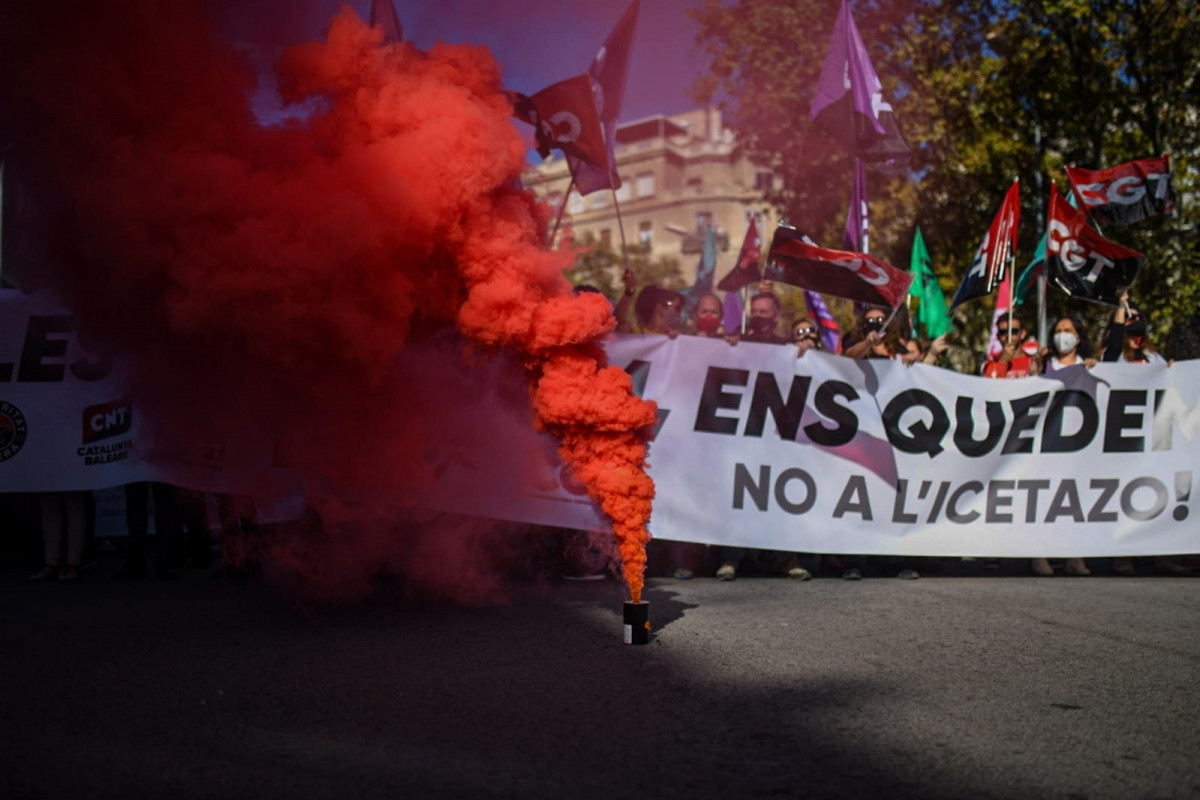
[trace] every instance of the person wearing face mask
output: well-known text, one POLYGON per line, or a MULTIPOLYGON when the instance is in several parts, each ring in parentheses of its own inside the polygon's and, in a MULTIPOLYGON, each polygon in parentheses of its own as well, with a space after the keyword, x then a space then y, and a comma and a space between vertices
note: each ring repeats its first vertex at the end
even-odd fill
POLYGON ((816 323, 806 317, 800 317, 792 325, 793 341, 797 349, 797 358, 801 357, 810 350, 823 350, 818 328, 816 323))
POLYGON ((854 327, 843 337, 843 355, 857 359, 865 358, 880 359, 902 358, 908 354, 905 342, 905 332, 911 329, 906 309, 901 305, 888 323, 888 310, 877 307, 865 307, 856 317, 854 327))
MULTIPOLYGON (((1108 328, 1105 350, 1101 359, 1105 362, 1148 364, 1166 364, 1165 360, 1153 348, 1148 339, 1146 318, 1139 310, 1130 306, 1127 289, 1119 297, 1118 304, 1108 328)), ((1117 557, 1112 559, 1112 571, 1114 575, 1129 577, 1135 576, 1136 572, 1133 559, 1128 557, 1117 557)), ((1187 574, 1190 570, 1163 557, 1155 558, 1154 566, 1157 571, 1167 574, 1187 574)))
POLYGON ((1166 364, 1165 360, 1155 352, 1147 337, 1147 323, 1145 317, 1138 309, 1130 307, 1128 290, 1120 295, 1117 308, 1109 325, 1105 351, 1101 360, 1108 362, 1166 364))
POLYGON ((787 344, 789 340, 777 335, 775 330, 781 316, 781 304, 777 295, 770 291, 760 291, 751 298, 748 318, 746 324, 746 330, 740 338, 745 341, 775 344, 787 344))
MULTIPOLYGON (((1043 351, 1041 361, 1043 374, 1049 374, 1069 367, 1082 365, 1090 368, 1098 362, 1092 357, 1091 345, 1081 320, 1073 317, 1061 317, 1055 323, 1050 345, 1043 351)), ((1075 557, 1066 559, 1064 569, 1066 574, 1076 576, 1090 576, 1091 572, 1082 558, 1075 557)), ((1047 558, 1031 558, 1031 570, 1036 576, 1049 577, 1054 575, 1054 570, 1047 558)))
MULTIPOLYGON (((726 337, 730 344, 734 345, 740 340, 772 344, 787 344, 790 340, 776 335, 775 330, 781 316, 781 304, 777 295, 769 289, 770 284, 764 281, 759 287, 759 291, 751 299, 745 333, 740 336, 726 337)), ((745 548, 717 548, 717 554, 720 564, 714 576, 721 581, 734 581, 745 554, 745 548)), ((788 559, 782 570, 787 577, 800 581, 812 579, 811 573, 799 563, 799 554, 772 554, 768 551, 757 552, 760 560, 770 561, 782 555, 788 559)))
POLYGON ((1046 374, 1071 366, 1083 365, 1089 368, 1098 363, 1092 356, 1091 345, 1081 320, 1076 317, 1060 317, 1054 326, 1050 345, 1043 351, 1042 372, 1046 374))
POLYGON ((723 311, 723 305, 720 299, 714 294, 705 294, 698 299, 693 317, 695 329, 695 335, 702 337, 723 337, 725 333, 722 323, 723 311))
MULTIPOLYGON (((911 321, 905 306, 901 304, 894 313, 885 308, 868 306, 859 310, 853 328, 844 335, 842 355, 856 359, 894 359, 902 361, 910 355, 906 342, 911 329, 911 321)), ((885 558, 876 560, 873 556, 872 561, 879 561, 880 571, 887 569, 889 564, 898 569, 895 577, 905 580, 913 580, 921 577, 918 569, 919 559, 904 556, 897 560, 885 558)), ((843 570, 842 579, 855 581, 863 578, 862 559, 852 555, 833 556, 830 560, 843 570)))

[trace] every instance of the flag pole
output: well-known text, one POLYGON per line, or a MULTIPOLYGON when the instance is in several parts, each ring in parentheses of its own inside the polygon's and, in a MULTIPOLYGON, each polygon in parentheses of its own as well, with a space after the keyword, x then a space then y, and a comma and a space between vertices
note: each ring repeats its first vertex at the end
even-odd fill
POLYGON ((1037 278, 1038 294, 1038 334, 1040 346, 1044 347, 1048 346, 1048 334, 1046 308, 1048 280, 1044 265, 1042 272, 1037 278))
POLYGON ((549 237, 548 245, 553 248, 556 235, 559 229, 563 214, 569 201, 569 197, 575 185, 575 179, 573 173, 568 187, 559 206, 552 232, 549 237))
POLYGON ((618 224, 619 234, 621 239, 624 268, 627 270, 630 268, 629 263, 628 249, 623 225, 623 221, 615 187, 610 179, 610 187, 612 194, 615 212, 618 224))

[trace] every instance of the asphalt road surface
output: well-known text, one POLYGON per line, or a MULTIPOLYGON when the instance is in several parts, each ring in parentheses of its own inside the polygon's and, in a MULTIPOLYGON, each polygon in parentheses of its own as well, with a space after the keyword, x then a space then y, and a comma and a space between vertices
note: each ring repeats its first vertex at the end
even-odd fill
POLYGON ((197 572, 172 582, 113 583, 94 571, 77 584, 30 584, 14 570, 0 576, 0 722, 0 797, 173 798, 649 798, 816 797, 1192 798, 1200 796, 1200 578, 1031 578, 1011 569, 996 577, 962 574, 909 581, 816 579, 652 580, 647 591, 655 632, 648 646, 623 645, 617 583, 522 583, 505 605, 469 609, 411 600, 396 586, 381 586, 366 602, 350 607, 306 607, 269 583, 220 584, 197 572))

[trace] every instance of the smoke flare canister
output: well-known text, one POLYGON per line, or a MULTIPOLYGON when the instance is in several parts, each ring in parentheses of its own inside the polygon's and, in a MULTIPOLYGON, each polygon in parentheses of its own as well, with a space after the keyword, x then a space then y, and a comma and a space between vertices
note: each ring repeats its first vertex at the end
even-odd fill
POLYGON ((624 643, 638 645, 648 644, 650 628, 648 609, 648 601, 636 602, 626 601, 624 605, 624 643))

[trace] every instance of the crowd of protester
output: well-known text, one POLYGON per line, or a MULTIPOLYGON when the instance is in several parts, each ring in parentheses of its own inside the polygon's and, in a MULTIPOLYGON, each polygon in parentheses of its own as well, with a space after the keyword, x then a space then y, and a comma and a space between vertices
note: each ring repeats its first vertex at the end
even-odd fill
MULTIPOLYGON (((124 487, 127 536, 119 543, 125 559, 110 577, 117 580, 173 579, 184 566, 208 570, 217 552, 213 578, 240 578, 257 571, 259 558, 254 545, 260 538, 250 498, 217 495, 215 519, 210 521, 203 495, 166 484, 136 483, 124 487), (153 508, 156 534, 152 544, 148 539, 149 508, 153 508)), ((818 323, 805 314, 796 315, 789 326, 775 287, 763 281, 751 295, 743 326, 727 329, 722 300, 715 294, 700 295, 690 307, 684 294, 652 284, 638 289, 633 272, 626 270, 622 296, 613 304, 617 332, 719 338, 735 347, 742 341, 793 347, 799 360, 811 351, 825 351, 818 323)), ((1139 364, 1169 363, 1152 344, 1145 314, 1124 293, 1100 337, 1098 354, 1081 317, 1068 315, 1056 319, 1042 348, 1017 314, 1001 315, 995 323, 996 345, 980 363, 978 373, 988 378, 1018 379, 1080 367, 1090 369, 1100 361, 1139 364)), ((705 572, 725 581, 734 580, 748 562, 758 574, 780 574, 799 581, 812 578, 814 571, 859 581, 867 570, 904 579, 918 579, 922 570, 937 571, 945 560, 906 558, 868 558, 847 554, 819 556, 655 540, 651 549, 651 573, 685 580, 705 572)), ((90 491, 38 493, 34 507, 41 534, 41 568, 29 576, 29 581, 78 581, 86 558, 85 549, 96 548, 90 533, 95 514, 90 491)), ((853 359, 889 359, 905 364, 949 365, 944 357, 949 347, 945 336, 923 340, 916 337, 906 306, 895 309, 861 306, 840 342, 837 354, 853 359)), ((593 537, 561 529, 564 577, 598 578, 614 570, 613 556, 598 552, 593 537)), ((1180 558, 1110 558, 1110 575, 1133 576, 1148 568, 1165 576, 1191 574, 1200 564, 1195 556, 1180 558)), ((1165 344, 1171 360, 1200 358, 1200 317, 1173 328, 1165 344)), ((1041 557, 1028 560, 1031 574, 1040 576, 1093 574, 1082 557, 1054 561, 1041 557)), ((980 559, 981 569, 998 570, 1000 559, 980 559)), ((597 291, 594 287, 580 286, 575 291, 597 291)))
MULTIPOLYGON (((638 294, 632 273, 625 273, 626 297, 637 294, 637 325, 626 320, 617 306, 618 331, 669 335, 721 336, 732 345, 744 341, 795 346, 797 359, 813 350, 824 351, 818 324, 807 315, 797 315, 789 326, 791 337, 778 334, 784 318, 781 300, 770 282, 762 281, 750 299, 743 329, 726 330, 719 322, 723 303, 715 294, 702 295, 691 310, 683 294, 648 284, 638 294)), ((703 555, 697 546, 663 542, 656 544, 652 559, 666 566, 658 572, 680 579, 692 578, 701 559, 716 565, 714 575, 720 580, 734 580, 747 553, 754 555, 761 572, 779 572, 793 579, 808 580, 813 574, 801 562, 811 560, 820 572, 859 581, 869 563, 880 574, 892 574, 901 579, 918 579, 921 570, 938 570, 937 560, 909 558, 866 558, 844 554, 815 557, 798 554, 765 553, 744 548, 712 547, 703 555)), ((1055 321, 1045 347, 1041 347, 1016 314, 1001 315, 994 326, 998 346, 980 361, 979 374, 989 378, 1014 379, 1051 373, 1078 365, 1089 369, 1099 363, 1081 317, 1064 316, 1055 321)), ((945 335, 930 339, 917 338, 906 305, 893 309, 864 305, 857 307, 853 324, 841 338, 838 355, 856 359, 890 359, 906 365, 920 364, 950 366, 944 357, 950 346, 945 335)), ((1166 363, 1151 344, 1144 315, 1130 305, 1128 293, 1123 294, 1102 337, 1103 362, 1166 363)), ((1030 559, 1031 574, 1047 577, 1060 573, 1083 577, 1092 574, 1084 559, 1076 557, 1055 562, 1039 557, 1030 559)), ((1200 358, 1200 335, 1196 325, 1176 327, 1178 358, 1200 358)), ((1190 574, 1199 563, 1189 556, 1181 562, 1164 558, 1147 559, 1156 573, 1171 575, 1190 574)), ((1110 573, 1120 576, 1137 575, 1135 558, 1113 558, 1110 573)), ((980 559, 983 570, 1000 569, 1000 558, 980 559)))

